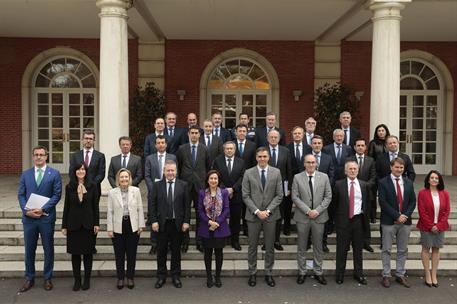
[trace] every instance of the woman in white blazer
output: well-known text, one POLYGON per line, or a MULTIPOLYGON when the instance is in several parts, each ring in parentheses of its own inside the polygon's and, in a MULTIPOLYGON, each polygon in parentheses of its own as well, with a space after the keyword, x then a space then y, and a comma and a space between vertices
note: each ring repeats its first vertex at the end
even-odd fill
POLYGON ((142 201, 141 194, 139 188, 132 186, 132 176, 129 170, 123 168, 118 171, 116 178, 116 183, 117 187, 111 190, 108 194, 107 227, 108 235, 112 240, 115 254, 117 277, 117 288, 121 290, 124 286, 124 278, 127 277, 127 287, 130 289, 134 288, 134 278, 137 248, 140 235, 145 225, 142 201), (125 256, 127 256, 127 271, 125 271, 125 256))

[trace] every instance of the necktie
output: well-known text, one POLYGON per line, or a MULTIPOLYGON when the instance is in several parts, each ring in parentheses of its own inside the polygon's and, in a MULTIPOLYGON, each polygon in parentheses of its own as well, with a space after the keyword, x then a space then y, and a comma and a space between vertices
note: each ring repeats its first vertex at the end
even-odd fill
POLYGON ((192 166, 195 167, 196 165, 196 146, 194 145, 192 145, 191 158, 192 156, 192 166))
POLYGON ((301 159, 300 155, 299 144, 296 145, 295 155, 297 162, 298 163, 299 163, 301 159))
POLYGON ((314 155, 316 159, 317 164, 317 168, 316 169, 320 168, 319 167, 320 162, 320 158, 319 154, 314 154, 314 155))
POLYGON ((309 183, 309 188, 311 195, 311 209, 314 209, 313 204, 314 196, 313 191, 313 187, 312 180, 313 176, 308 176, 309 178, 308 185, 309 183))
POLYGON ((231 158, 228 158, 227 161, 227 167, 229 175, 231 174, 232 169, 231 158))
POLYGON ((363 157, 361 156, 359 156, 359 168, 361 169, 363 165, 363 157))
POLYGON ((211 144, 210 137, 211 136, 207 135, 207 146, 209 147, 211 144))
POLYGON ((244 150, 243 147, 243 143, 240 142, 239 145, 239 154, 241 158, 243 155, 244 150))
POLYGON ((164 178, 163 177, 163 155, 159 154, 159 167, 160 179, 164 178))
POLYGON ((399 185, 400 178, 396 178, 396 192, 397 200, 399 204, 399 212, 402 213, 403 211, 403 198, 401 190, 400 183, 399 185))
POLYGON ((173 132, 173 128, 171 127, 167 130, 169 130, 169 136, 172 137, 174 136, 173 132))
POLYGON ((349 145, 348 130, 346 129, 344 129, 344 140, 347 146, 348 145, 349 145))
POLYGON ((391 161, 396 158, 396 154, 397 153, 393 152, 392 151, 390 159, 391 161))
POLYGON ((173 181, 168 181, 169 187, 168 186, 167 201, 168 207, 167 218, 172 219, 173 219, 174 208, 173 203, 173 191, 172 187, 173 181))
POLYGON ((38 175, 36 179, 36 182, 37 186, 40 186, 43 176, 43 169, 39 168, 38 169, 38 175))
POLYGON ((91 151, 87 150, 86 149, 86 154, 84 160, 84 164, 85 162, 86 167, 89 167, 89 152, 91 151))
POLYGON ((126 168, 127 166, 126 165, 126 161, 127 155, 123 155, 122 166, 122 168, 126 168))
POLYGON ((262 189, 265 189, 266 181, 265 171, 263 168, 261 171, 261 179, 262 189))
POLYGON ((311 134, 307 134, 307 142, 310 147, 311 145, 312 135, 311 134))
POLYGON ((215 136, 219 136, 219 128, 216 128, 215 131, 215 136))
POLYGON ((355 194, 354 181, 351 181, 349 197, 349 219, 352 219, 354 216, 355 197, 355 194))
POLYGON ((337 158, 337 162, 340 163, 341 159, 341 146, 339 143, 337 146, 337 156, 336 156, 337 158))
POLYGON ((272 158, 273 162, 272 162, 275 167, 277 166, 276 155, 276 150, 274 147, 272 150, 272 158))

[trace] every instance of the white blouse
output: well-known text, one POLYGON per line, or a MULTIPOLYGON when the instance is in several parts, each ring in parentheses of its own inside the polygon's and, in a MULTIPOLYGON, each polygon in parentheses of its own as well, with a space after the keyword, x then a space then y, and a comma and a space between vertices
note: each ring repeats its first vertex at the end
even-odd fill
POLYGON ((440 208, 440 204, 439 193, 437 192, 432 192, 432 196, 434 207, 434 224, 437 224, 438 220, 438 217, 440 208))

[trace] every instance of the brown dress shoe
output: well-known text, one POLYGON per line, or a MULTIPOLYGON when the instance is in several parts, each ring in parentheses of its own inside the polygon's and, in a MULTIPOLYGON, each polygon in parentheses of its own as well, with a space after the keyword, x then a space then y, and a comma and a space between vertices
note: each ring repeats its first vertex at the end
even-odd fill
POLYGON ((52 282, 50 281, 52 280, 45 280, 44 284, 44 288, 47 292, 48 291, 52 290, 53 286, 52 282))
POLYGON ((405 277, 396 277, 395 281, 401 285, 402 285, 407 288, 410 288, 411 286, 405 277))
POLYGON ((390 287, 390 278, 388 277, 383 277, 382 282, 383 287, 388 288, 390 287))
POLYGON ((19 290, 20 293, 25 292, 32 288, 34 285, 34 280, 26 280, 19 290))

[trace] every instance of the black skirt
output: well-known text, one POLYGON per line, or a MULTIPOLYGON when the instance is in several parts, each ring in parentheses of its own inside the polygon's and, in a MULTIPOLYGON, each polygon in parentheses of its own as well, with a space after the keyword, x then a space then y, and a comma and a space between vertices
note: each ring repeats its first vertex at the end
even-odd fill
POLYGON ((67 230, 67 253, 74 254, 92 254, 94 248, 95 242, 94 234, 93 230, 89 230, 82 227, 78 230, 67 230))
POLYGON ((226 239, 225 237, 221 238, 218 238, 213 236, 214 232, 210 231, 209 238, 202 238, 202 244, 204 248, 223 248, 225 247, 226 239))

